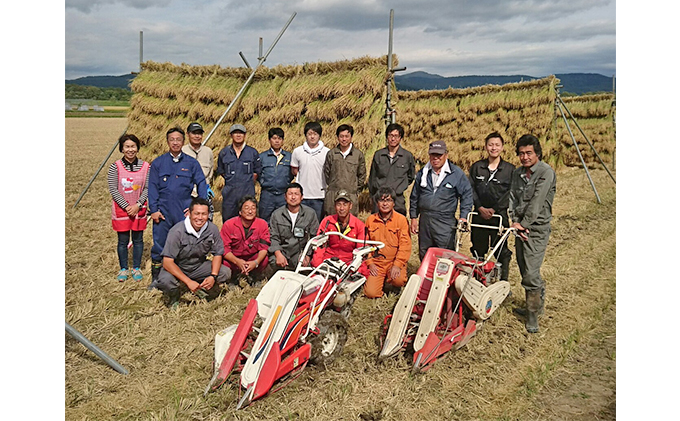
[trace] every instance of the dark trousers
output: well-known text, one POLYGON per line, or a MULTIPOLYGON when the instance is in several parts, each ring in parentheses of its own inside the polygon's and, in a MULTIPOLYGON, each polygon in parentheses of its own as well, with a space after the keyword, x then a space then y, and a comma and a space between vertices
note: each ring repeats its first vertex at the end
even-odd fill
POLYGON ((285 196, 282 194, 275 194, 266 190, 262 190, 260 195, 259 208, 259 217, 265 220, 269 224, 270 217, 274 210, 286 205, 285 196))
POLYGON ((144 248, 143 239, 143 235, 144 231, 129 231, 127 232, 118 232, 118 237, 117 252, 121 269, 125 269, 129 268, 128 263, 128 244, 130 240, 130 233, 132 233, 132 239, 133 249, 132 253, 133 257, 133 268, 140 268, 144 248))
POLYGON ((303 199, 301 204, 308 206, 314 210, 317 215, 318 220, 319 222, 323 219, 324 199, 303 199))
MULTIPOLYGON (((158 289, 171 296, 180 294, 183 290, 188 289, 184 283, 180 281, 163 268, 159 272, 157 287, 158 289)), ((212 261, 206 260, 197 268, 191 271, 183 272, 191 279, 200 283, 211 274, 212 268, 212 261)), ((207 291, 210 295, 211 292, 217 292, 220 288, 215 288, 218 284, 222 284, 228 281, 231 277, 231 271, 227 266, 221 265, 215 285, 211 289, 207 291)))
MULTIPOLYGON (((472 219, 472 224, 483 225, 488 225, 492 228, 488 229, 473 227, 471 229, 471 238, 472 246, 470 250, 472 257, 477 257, 481 260, 487 252, 496 245, 501 236, 499 235, 497 218, 492 218, 488 220, 483 219, 480 215, 474 215, 472 219)), ((498 261, 510 259, 512 254, 507 245, 507 241, 493 254, 498 261)), ((503 227, 509 227, 507 212, 501 214, 503 227)))
POLYGON ((444 248, 452 250, 455 248, 457 220, 449 215, 448 216, 441 212, 422 211, 419 217, 419 231, 418 235, 419 251, 419 256, 421 261, 430 247, 444 248))
POLYGON ((153 241, 153 245, 151 249, 151 255, 152 261, 157 262, 161 262, 162 258, 161 254, 169 231, 172 227, 174 225, 166 215, 166 219, 160 219, 158 223, 153 223, 152 233, 153 241))

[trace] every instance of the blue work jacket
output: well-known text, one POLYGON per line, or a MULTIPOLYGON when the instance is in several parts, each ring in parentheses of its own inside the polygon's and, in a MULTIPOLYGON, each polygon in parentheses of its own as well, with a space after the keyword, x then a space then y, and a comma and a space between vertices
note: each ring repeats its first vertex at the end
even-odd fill
POLYGON ((291 163, 291 153, 282 149, 279 153, 283 156, 277 165, 277 157, 271 148, 259 154, 261 160, 262 170, 258 180, 263 190, 278 195, 284 194, 287 186, 292 181, 293 177, 290 169, 291 163))
POLYGON ((223 176, 225 181, 223 192, 232 191, 240 191, 244 194, 255 195, 254 182, 254 174, 260 175, 262 170, 261 162, 259 153, 251 146, 245 145, 239 157, 237 157, 232 144, 220 150, 218 158, 216 173, 223 176))
POLYGON ((201 166, 196 159, 181 152, 176 163, 169 152, 154 159, 151 164, 149 172, 148 199, 149 214, 160 210, 168 222, 174 224, 184 219, 184 209, 188 208, 192 198, 191 194, 196 184, 198 196, 202 198, 207 198, 207 186, 201 166))
POLYGON ((422 168, 416 175, 413 188, 410 197, 410 207, 409 211, 411 219, 417 218, 421 213, 435 214, 439 217, 451 221, 455 220, 455 212, 458 207, 458 202, 460 199, 460 218, 467 218, 468 213, 472 210, 473 202, 473 198, 472 189, 467 176, 462 170, 450 161, 448 161, 450 173, 447 173, 437 189, 435 190, 433 185, 431 173, 428 173, 426 179, 426 186, 421 186, 423 170, 422 168))

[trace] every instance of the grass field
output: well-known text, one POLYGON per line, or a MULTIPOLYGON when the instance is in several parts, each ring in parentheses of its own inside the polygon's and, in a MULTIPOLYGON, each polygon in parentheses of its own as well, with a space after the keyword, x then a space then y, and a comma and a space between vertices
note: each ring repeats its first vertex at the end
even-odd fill
MULTIPOLYGON (((526 334, 522 321, 514 316, 511 309, 524 303, 518 272, 513 259, 510 275, 513 295, 508 304, 501 307, 465 347, 442 358, 425 375, 410 375, 410 363, 401 357, 379 364, 377 340, 383 320, 395 304, 397 298, 357 299, 350 322, 349 339, 341 356, 327 368, 310 366, 289 385, 240 412, 233 411, 239 395, 234 387, 225 387, 203 399, 202 393, 212 374, 213 342, 215 332, 238 321, 248 301, 259 291, 251 288, 230 292, 208 304, 185 296, 177 313, 163 307, 160 291, 146 291, 150 280, 149 257, 151 227, 145 232, 144 281, 117 283, 116 237, 110 225, 111 202, 106 185, 107 166, 120 156, 117 149, 76 209, 71 208, 128 122, 123 118, 66 118, 65 176, 65 320, 129 370, 128 376, 120 375, 67 334, 65 340, 65 415, 67 420, 264 420, 511 420, 607 420, 616 419, 616 188, 604 170, 590 170, 603 203, 598 205, 583 170, 575 168, 559 171, 554 209, 553 229, 542 273, 547 282, 546 307, 539 334, 526 334)), ((417 267, 415 249, 408 268, 417 267)))

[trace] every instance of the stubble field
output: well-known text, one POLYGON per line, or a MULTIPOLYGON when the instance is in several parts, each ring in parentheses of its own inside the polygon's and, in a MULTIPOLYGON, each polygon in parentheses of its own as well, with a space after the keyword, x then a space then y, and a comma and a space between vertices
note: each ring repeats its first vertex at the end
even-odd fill
MULTIPOLYGON (((213 340, 216 332, 238 321, 249 299, 256 296, 258 289, 247 288, 227 293, 209 304, 185 296, 177 313, 164 307, 159 290, 146 291, 150 281, 149 258, 151 227, 145 232, 144 281, 117 283, 116 235, 110 227, 110 199, 105 182, 108 165, 120 156, 117 149, 75 210, 72 205, 128 123, 123 119, 66 118, 65 205, 65 313, 67 321, 131 372, 127 376, 117 373, 66 333, 65 342, 65 416, 67 420, 258 420, 262 419, 349 420, 607 420, 616 418, 616 188, 603 169, 590 170, 603 203, 598 204, 582 169, 559 170, 554 210, 553 230, 542 273, 547 282, 546 313, 540 320, 540 334, 526 334, 522 321, 514 316, 511 308, 523 305, 524 300, 514 259, 510 271, 513 296, 488 320, 465 347, 442 358, 425 375, 410 375, 410 362, 401 357, 377 364, 377 340, 384 316, 390 312, 397 298, 392 296, 376 300, 357 299, 351 319, 349 338, 342 355, 327 368, 309 366, 299 377, 279 391, 240 411, 233 411, 239 394, 232 385, 203 398, 203 391, 212 374, 213 340)), ((415 248, 409 267, 414 270, 418 263, 415 248)))

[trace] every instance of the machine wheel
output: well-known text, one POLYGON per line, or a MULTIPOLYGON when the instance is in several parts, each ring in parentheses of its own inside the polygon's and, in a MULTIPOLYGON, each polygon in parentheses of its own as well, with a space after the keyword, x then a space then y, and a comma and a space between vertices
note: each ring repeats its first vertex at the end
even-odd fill
POLYGON ((329 364, 340 355, 347 339, 348 324, 345 318, 341 314, 334 311, 326 311, 320 318, 317 326, 320 332, 310 340, 311 348, 311 352, 310 361, 315 364, 329 364))

